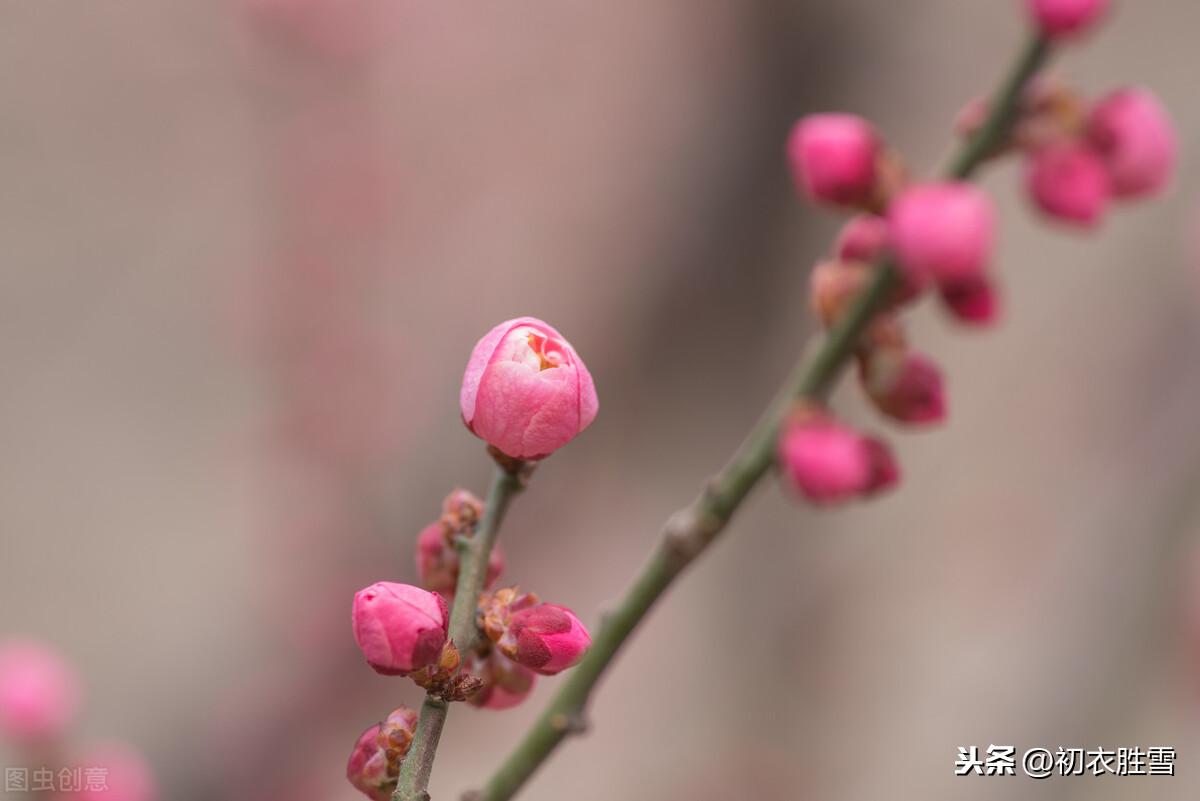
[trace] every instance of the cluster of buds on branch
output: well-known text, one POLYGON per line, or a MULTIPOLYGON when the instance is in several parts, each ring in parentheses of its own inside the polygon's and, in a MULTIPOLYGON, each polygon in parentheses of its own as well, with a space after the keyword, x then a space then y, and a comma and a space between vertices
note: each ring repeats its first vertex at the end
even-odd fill
POLYGON ((933 295, 951 318, 967 326, 986 326, 997 320, 1000 305, 993 267, 997 222, 991 197, 967 181, 983 161, 1018 152, 1026 158, 1029 194, 1039 209, 1061 219, 1092 224, 1110 198, 1141 198, 1166 186, 1175 160, 1174 134, 1162 106, 1145 90, 1121 90, 1090 106, 1041 74, 1052 45, 1085 34, 1108 10, 1103 0, 1023 0, 1037 31, 993 101, 976 101, 959 118, 965 145, 943 180, 918 180, 872 124, 851 114, 815 114, 798 121, 787 142, 788 164, 799 190, 816 203, 851 213, 830 256, 811 273, 812 309, 829 334, 799 366, 774 405, 696 500, 670 518, 659 546, 619 601, 595 643, 574 613, 515 587, 492 589, 505 565, 493 547, 504 512, 537 463, 586 429, 599 407, 591 376, 571 345, 553 328, 531 317, 503 322, 479 341, 468 362, 459 399, 466 428, 486 441, 499 469, 486 505, 459 489, 446 500, 442 517, 420 534, 417 562, 424 588, 382 583, 360 592, 355 601, 355 633, 369 663, 381 672, 410 676, 429 692, 419 714, 396 710, 404 734, 388 735, 386 722, 362 735, 348 764, 351 783, 377 801, 425 801, 436 748, 451 699, 490 709, 509 708, 528 696, 538 675, 554 675, 582 661, 584 667, 565 676, 546 710, 476 796, 485 801, 507 801, 581 721, 596 683, 652 605, 719 534, 773 462, 792 488, 818 504, 866 497, 896 485, 901 472, 886 443, 839 420, 824 401, 843 368, 856 361, 860 385, 877 412, 902 425, 928 426, 946 419, 946 393, 937 363, 910 345, 902 314, 925 295, 933 295))
POLYGON ((6 790, 33 792, 50 801, 77 799, 81 801, 157 801, 159 795, 153 773, 141 752, 130 745, 114 741, 93 744, 79 751, 70 746, 70 736, 76 723, 81 697, 80 682, 74 670, 57 651, 39 642, 20 640, 0 641, 0 735, 14 747, 18 755, 50 779, 41 784, 27 783, 29 768, 6 767, 6 790), (9 780, 19 776, 17 788, 8 787, 9 780))
MULTIPOLYGON (((962 180, 917 181, 872 124, 849 113, 807 115, 794 126, 787 147, 791 172, 800 191, 815 203, 858 213, 843 226, 830 259, 817 264, 810 276, 810 297, 816 316, 827 329, 838 325, 882 269, 896 275, 883 309, 873 317, 854 349, 861 384, 872 405, 885 417, 906 425, 931 425, 945 419, 947 406, 941 370, 929 357, 910 347, 899 313, 930 291, 936 294, 951 317, 968 326, 993 324, 999 313, 999 300, 992 269, 997 214, 986 192, 962 180)), ((1148 90, 1133 88, 1112 92, 1089 106, 1080 95, 1043 75, 1023 88, 1004 136, 985 155, 990 158, 1020 151, 1026 162, 1026 188, 1034 204, 1045 214, 1068 223, 1092 227, 1100 221, 1111 199, 1132 199, 1151 195, 1167 185, 1176 157, 1175 135, 1165 110, 1148 90)), ((805 399, 781 427, 776 459, 787 482, 810 500, 827 503, 868 496, 897 484, 899 470, 885 443, 836 420, 830 411, 805 399)), ((1103 16, 1108 4, 1094 0, 1031 0, 1028 7, 1046 42, 1081 35, 1103 16)), ((980 135, 992 112, 986 100, 974 100, 960 115, 956 128, 969 140, 980 135)))
MULTIPOLYGON (((512 494, 524 487, 535 465, 581 433, 597 415, 598 401, 590 373, 569 342, 555 329, 536 318, 524 317, 499 324, 479 341, 468 360, 460 395, 461 417, 469 430, 487 442, 489 452, 498 465, 498 478, 488 505, 464 489, 455 489, 443 500, 441 516, 421 531, 416 542, 416 566, 421 586, 380 581, 356 593, 353 605, 353 634, 369 665, 381 674, 408 677, 428 692, 427 709, 444 719, 446 702, 465 701, 478 708, 500 710, 515 706, 531 694, 537 675, 552 676, 578 663, 590 645, 590 635, 577 616, 566 607, 542 602, 536 595, 511 587, 489 591, 505 570, 505 557, 495 542, 499 521, 512 494)), ((404 780, 406 760, 430 761, 437 739, 421 733, 418 713, 402 707, 360 736, 346 765, 349 782, 376 801, 390 798, 404 780)))

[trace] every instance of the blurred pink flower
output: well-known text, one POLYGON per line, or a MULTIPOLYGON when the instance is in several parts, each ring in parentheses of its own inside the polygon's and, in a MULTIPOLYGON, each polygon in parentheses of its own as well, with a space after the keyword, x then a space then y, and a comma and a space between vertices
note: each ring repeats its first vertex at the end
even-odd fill
POLYGON ((1029 9, 1035 21, 1046 36, 1053 37, 1064 37, 1084 32, 1101 19, 1108 9, 1108 0, 1028 0, 1029 9))
POLYGON ((868 352, 862 362, 863 383, 869 396, 880 411, 897 421, 913 424, 932 424, 944 421, 946 414, 945 392, 941 371, 931 359, 919 353, 885 348, 875 348, 868 352))
POLYGON ((157 784, 149 764, 141 752, 127 744, 114 742, 93 747, 80 758, 80 767, 86 770, 92 768, 103 771, 103 790, 98 786, 89 786, 87 781, 79 792, 70 793, 70 797, 84 801, 157 801, 159 794, 157 784))
POLYGON ((1127 88, 1108 94, 1094 106, 1088 119, 1088 139, 1103 159, 1109 175, 1113 194, 1119 197, 1137 197, 1158 192, 1167 185, 1174 169, 1178 147, 1174 127, 1163 105, 1153 93, 1141 88, 1127 88))
POLYGON ((991 261, 995 234, 995 213, 991 199, 980 189, 963 181, 914 185, 902 192, 889 207, 889 226, 892 242, 902 271, 910 282, 921 285, 931 278, 939 282, 963 280, 983 275, 991 261))
POLYGON ((882 442, 863 435, 823 413, 813 413, 806 410, 786 422, 779 437, 777 457, 780 469, 788 483, 797 491, 816 503, 835 503, 859 496, 867 496, 895 485, 899 478, 898 470, 890 451, 882 442))
POLYGON ((1000 300, 999 295, 992 281, 985 277, 980 277, 942 283, 939 287, 939 292, 945 306, 955 318, 966 324, 983 326, 995 322, 1000 313, 1000 300))
POLYGON ((845 224, 839 233, 835 245, 835 258, 846 261, 875 262, 884 255, 888 246, 888 224, 884 218, 871 214, 861 214, 853 217, 845 224))
POLYGON ((787 143, 788 160, 795 183, 811 200, 836 205, 863 205, 871 200, 875 192, 877 176, 876 160, 881 148, 880 139, 871 125, 859 116, 837 113, 823 113, 803 117, 793 127, 787 143))
POLYGON ((1099 154, 1084 142, 1060 142, 1033 151, 1027 157, 1025 181, 1030 197, 1045 214, 1069 224, 1090 228, 1100 225, 1108 206, 1111 192, 1108 174, 1099 154))
POLYGON ((72 669, 59 654, 47 646, 31 641, 9 641, 0 645, 0 731, 17 742, 41 742, 60 738, 71 723, 78 704, 80 692, 77 679, 72 669))

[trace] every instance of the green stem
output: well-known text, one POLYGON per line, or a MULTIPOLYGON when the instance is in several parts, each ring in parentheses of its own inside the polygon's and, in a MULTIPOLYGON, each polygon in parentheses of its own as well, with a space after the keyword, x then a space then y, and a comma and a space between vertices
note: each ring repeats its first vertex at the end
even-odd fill
MULTIPOLYGON (((506 466, 497 465, 487 499, 483 517, 474 536, 459 541, 460 563, 454 599, 450 613, 449 636, 465 660, 477 635, 476 612, 479 597, 484 587, 491 553, 510 502, 524 487, 525 465, 519 462, 511 462, 506 466)), ((423 704, 411 746, 402 763, 397 787, 392 797, 393 801, 426 801, 429 797, 427 789, 438 745, 450 704, 433 694, 428 694, 423 704)))
MULTIPOLYGON (((584 659, 567 676, 546 709, 481 791, 468 794, 472 801, 508 801, 567 736, 582 729, 581 720, 595 686, 633 631, 679 574, 717 538, 742 502, 771 466, 779 425, 791 406, 799 399, 823 400, 853 354, 866 327, 885 304, 898 278, 892 265, 885 261, 846 315, 796 368, 770 407, 741 444, 733 458, 690 505, 675 513, 665 526, 660 541, 612 612, 606 617, 584 659)), ((1050 55, 1045 41, 1035 37, 1022 53, 1010 75, 995 96, 989 118, 948 169, 948 178, 965 179, 1007 139, 1016 116, 1021 91, 1050 55)))

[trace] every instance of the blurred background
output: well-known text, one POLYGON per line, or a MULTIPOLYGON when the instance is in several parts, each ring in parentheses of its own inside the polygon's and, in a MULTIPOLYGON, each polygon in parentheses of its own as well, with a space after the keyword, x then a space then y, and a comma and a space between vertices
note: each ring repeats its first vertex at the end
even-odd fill
MULTIPOLYGON (((503 531, 510 578, 594 622, 649 551, 662 521, 723 463, 787 370, 813 326, 805 303, 807 268, 825 253, 840 219, 798 201, 787 179, 781 145, 794 118, 812 110, 851 110, 871 118, 918 171, 932 171, 948 151, 955 111, 994 83, 1025 35, 1020 2, 697 0, 451 4, 357 0, 4 1, 0 18, 0 633, 50 641, 80 669, 87 696, 79 737, 123 737, 149 752, 167 800, 353 801, 344 761, 359 732, 420 691, 363 665, 348 624, 352 592, 377 580, 413 581, 412 542, 455 485, 483 493, 490 463, 458 419, 457 390, 470 346, 498 320, 532 313, 560 328, 589 363, 602 401, 596 425, 541 467, 503 531)), ((927 302, 911 315, 914 340, 946 366, 952 420, 934 433, 897 432, 868 412, 851 381, 836 398, 848 415, 892 438, 907 474, 902 490, 872 504, 820 513, 791 502, 773 481, 759 489, 722 541, 657 608, 600 688, 588 737, 565 746, 524 792, 529 801, 614 799, 1194 799, 1200 787, 1200 432, 1200 301, 1194 40, 1200 8, 1193 0, 1127 1, 1101 33, 1057 60, 1056 71, 1093 92, 1137 82, 1161 94, 1179 125, 1185 159, 1170 197, 1117 210, 1102 230, 1087 237, 1041 223, 1021 199, 1013 164, 986 174, 1001 205, 1005 320, 986 334, 963 331, 927 302), (958 746, 1176 747, 1177 778, 954 778, 958 746)), ((451 800, 489 775, 555 687, 545 678, 532 699, 509 713, 454 709, 430 790, 451 800)))

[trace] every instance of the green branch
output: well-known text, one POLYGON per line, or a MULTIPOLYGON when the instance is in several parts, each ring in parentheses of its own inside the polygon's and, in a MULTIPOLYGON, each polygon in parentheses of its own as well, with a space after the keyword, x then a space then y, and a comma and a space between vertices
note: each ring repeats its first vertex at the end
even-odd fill
MULTIPOLYGON (((673 515, 664 528, 660 542, 614 609, 605 619, 584 659, 569 673, 546 709, 481 791, 468 794, 471 801, 509 801, 519 789, 568 735, 581 730, 584 711, 596 684, 634 630, 678 575, 718 537, 742 502, 771 466, 780 422, 791 406, 799 399, 823 400, 854 352, 864 331, 886 302, 898 278, 892 265, 885 261, 849 311, 807 357, 803 358, 769 409, 747 436, 729 463, 691 504, 673 515)), ((1006 142, 1017 113, 1022 89, 1047 60, 1049 48, 1043 39, 1034 38, 1022 53, 1012 71, 992 101, 991 112, 983 127, 972 137, 947 171, 951 179, 969 178, 979 165, 1006 142)))

